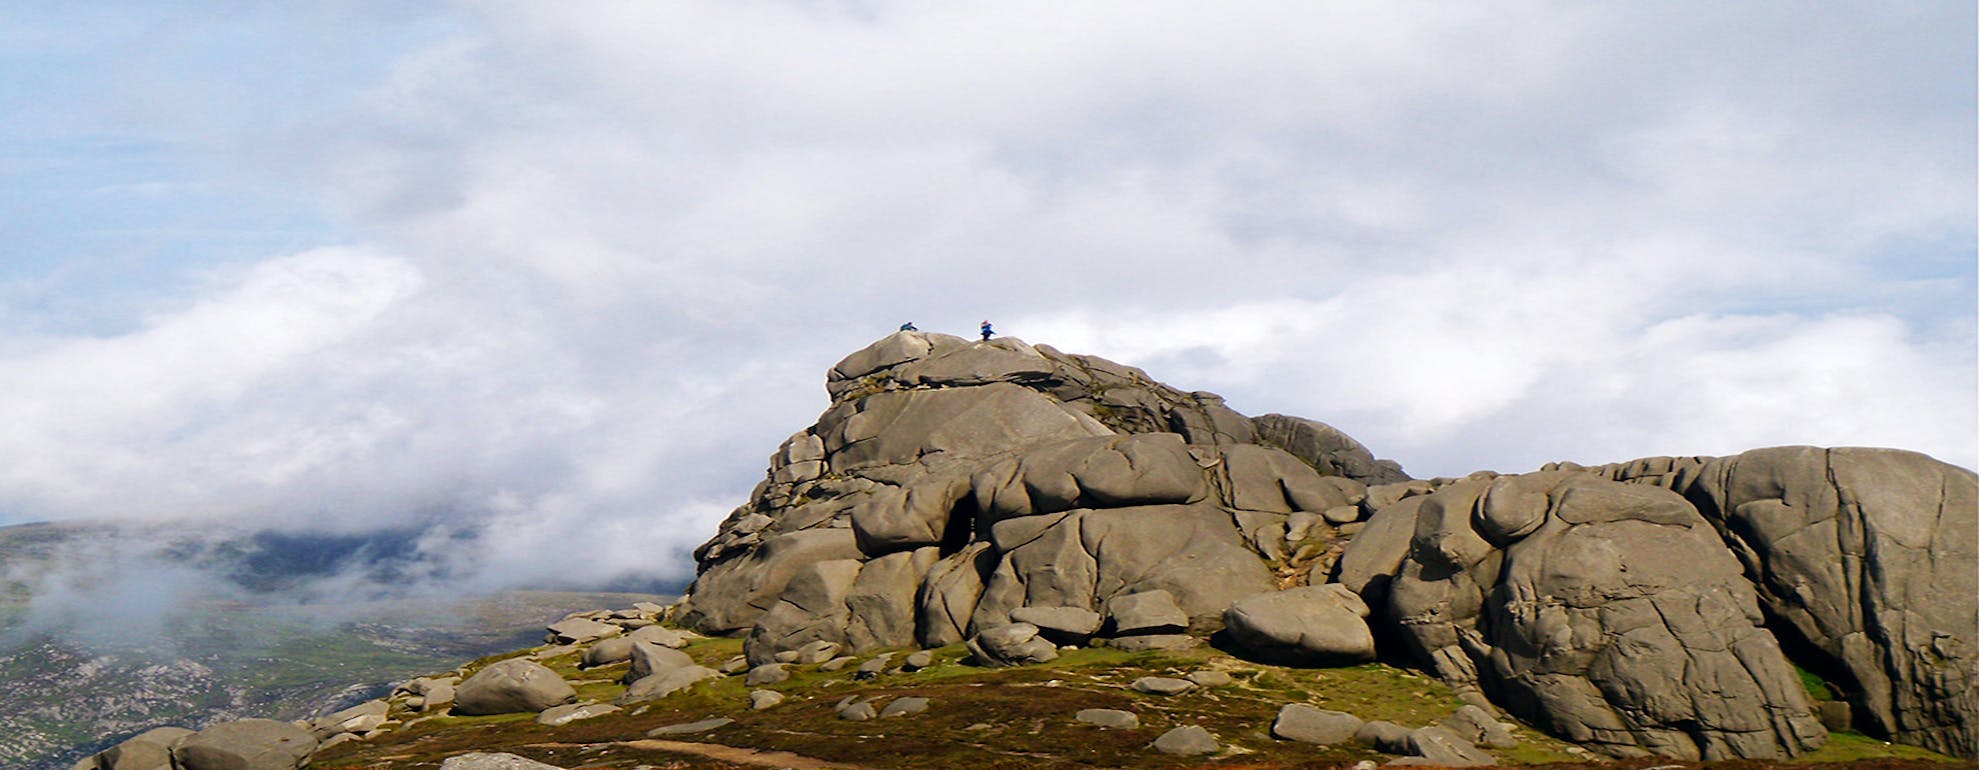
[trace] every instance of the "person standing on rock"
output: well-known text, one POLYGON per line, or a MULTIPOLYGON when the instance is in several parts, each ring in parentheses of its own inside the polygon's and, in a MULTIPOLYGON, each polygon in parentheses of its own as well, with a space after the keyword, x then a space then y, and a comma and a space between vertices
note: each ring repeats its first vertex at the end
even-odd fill
POLYGON ((989 320, 984 320, 980 326, 980 330, 983 341, 989 341, 995 333, 989 320))
POLYGON ((904 323, 899 327, 899 331, 907 332, 918 331, 917 327, 910 321, 905 323, 904 323))

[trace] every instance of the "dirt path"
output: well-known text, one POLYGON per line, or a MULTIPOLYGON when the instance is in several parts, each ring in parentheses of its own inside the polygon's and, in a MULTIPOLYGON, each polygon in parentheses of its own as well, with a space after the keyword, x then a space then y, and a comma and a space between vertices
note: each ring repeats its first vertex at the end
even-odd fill
POLYGON ((799 770, 874 770, 866 767, 839 762, 831 762, 783 751, 767 751, 729 746, 719 744, 651 739, 641 739, 613 744, 629 748, 690 754, 733 763, 799 770))

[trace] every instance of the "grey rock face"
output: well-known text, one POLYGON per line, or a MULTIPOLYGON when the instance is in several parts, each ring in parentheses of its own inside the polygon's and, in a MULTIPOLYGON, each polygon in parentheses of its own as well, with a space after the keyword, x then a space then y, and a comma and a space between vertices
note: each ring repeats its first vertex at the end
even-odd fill
POLYGON ((1282 739, 1322 745, 1333 745, 1351 741, 1365 723, 1360 718, 1348 713, 1321 709, 1305 704, 1287 704, 1280 709, 1271 728, 1272 735, 1282 739))
POLYGON ((1748 574, 1758 576, 1758 595, 1770 614, 1783 620, 1818 650, 1824 667, 1846 671, 1853 684, 1846 692, 1858 723, 1874 734, 1960 756, 1979 756, 1979 568, 1979 475, 1918 453, 1883 449, 1778 447, 1721 458, 1652 458, 1586 470, 1606 477, 1669 488, 1690 500, 1717 528, 1748 574))
POLYGON ((684 652, 650 643, 641 643, 635 642, 628 657, 631 662, 624 680, 628 684, 664 671, 694 665, 694 660, 684 652))
POLYGON ((1498 749, 1508 749, 1517 746, 1517 741, 1506 727, 1483 708, 1476 705, 1465 705, 1438 725, 1470 743, 1498 749))
POLYGON ((1353 663, 1375 659, 1374 638, 1364 619, 1370 612, 1359 596, 1339 583, 1295 588, 1255 596, 1237 602, 1224 612, 1225 628, 1232 640, 1263 660, 1298 665, 1324 665, 1353 663))
POLYGON ((1447 681, 1482 688, 1498 705, 1560 736, 1619 755, 1650 753, 1685 759, 1791 756, 1825 741, 1792 667, 1764 627, 1752 589, 1708 522, 1681 498, 1660 489, 1613 483, 1580 473, 1553 472, 1461 481, 1440 489, 1420 502, 1409 552, 1389 588, 1385 612, 1411 647, 1447 681))
POLYGON ((505 753, 473 752, 447 758, 440 765, 441 770, 564 770, 556 766, 531 760, 517 755, 505 753))
POLYGON ((576 700, 576 691, 555 672, 539 663, 520 658, 500 661, 489 665, 460 684, 455 693, 454 713, 464 715, 483 715, 522 712, 537 712, 576 700))
POLYGON ((1411 733, 1410 729, 1388 721, 1375 720, 1364 723, 1353 735, 1353 740, 1358 744, 1389 754, 1409 754, 1414 752, 1409 739, 1411 733))
POLYGON ((1214 736, 1202 727, 1193 725, 1174 728, 1164 733, 1154 741, 1153 747, 1161 753, 1180 756, 1200 756, 1218 753, 1221 748, 1214 736))
POLYGON ((248 719, 214 725, 180 740, 171 750, 174 763, 184 770, 297 770, 317 747, 317 740, 307 731, 290 723, 264 719, 248 719))

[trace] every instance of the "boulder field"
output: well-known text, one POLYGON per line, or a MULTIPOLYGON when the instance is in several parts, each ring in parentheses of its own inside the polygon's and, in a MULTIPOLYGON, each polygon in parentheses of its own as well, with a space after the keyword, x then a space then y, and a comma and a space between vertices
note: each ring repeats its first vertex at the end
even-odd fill
POLYGON ((986 665, 1050 661, 1058 644, 1103 644, 1140 649, 1211 642, 1276 665, 1337 665, 1386 655, 1410 659, 1467 693, 1560 737, 1612 755, 1703 759, 1790 757, 1823 744, 1828 733, 1812 710, 1795 665, 1820 673, 1848 699, 1856 728, 1966 758, 1979 752, 1979 487, 1974 472, 1901 450, 1778 447, 1722 458, 1654 458, 1593 468, 1561 463, 1534 473, 1417 481, 1332 426, 1291 416, 1242 416, 1212 393, 1176 391, 1134 368, 1006 338, 982 343, 934 333, 899 332, 845 358, 827 376, 831 407, 772 454, 765 480, 696 553, 698 578, 672 619, 707 635, 743 635, 752 667, 820 642, 852 651, 965 642, 986 665))

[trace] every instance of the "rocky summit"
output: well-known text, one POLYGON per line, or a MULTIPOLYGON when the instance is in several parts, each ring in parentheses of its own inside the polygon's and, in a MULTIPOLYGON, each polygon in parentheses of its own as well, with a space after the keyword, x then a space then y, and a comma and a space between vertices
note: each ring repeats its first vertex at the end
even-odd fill
MULTIPOLYGON (((844 358, 827 375, 831 407, 772 454, 765 479, 696 552, 697 581, 678 604, 579 614, 552 624, 544 647, 408 683, 392 699, 311 722, 303 739, 258 724, 268 767, 295 767, 291 746, 321 740, 320 767, 632 766, 658 756, 780 766, 1166 766, 1239 754, 1255 767, 1386 761, 1450 766, 1641 757, 1680 761, 1854 757, 1829 745, 1907 744, 1966 759, 1979 756, 1979 488, 1975 473, 1915 453, 1881 449, 1769 448, 1729 457, 1654 458, 1592 467, 1560 462, 1534 472, 1417 480, 1328 424, 1285 415, 1243 416, 1212 394, 1171 389, 1135 368, 1007 338, 984 342, 902 331, 844 358), (514 713, 537 716, 508 746, 530 757, 485 754, 514 713), (855 753, 875 734, 888 737, 885 751, 855 753)), ((222 749, 211 728, 162 749, 177 761, 222 749)), ((123 767, 106 753, 89 767, 123 767)))

